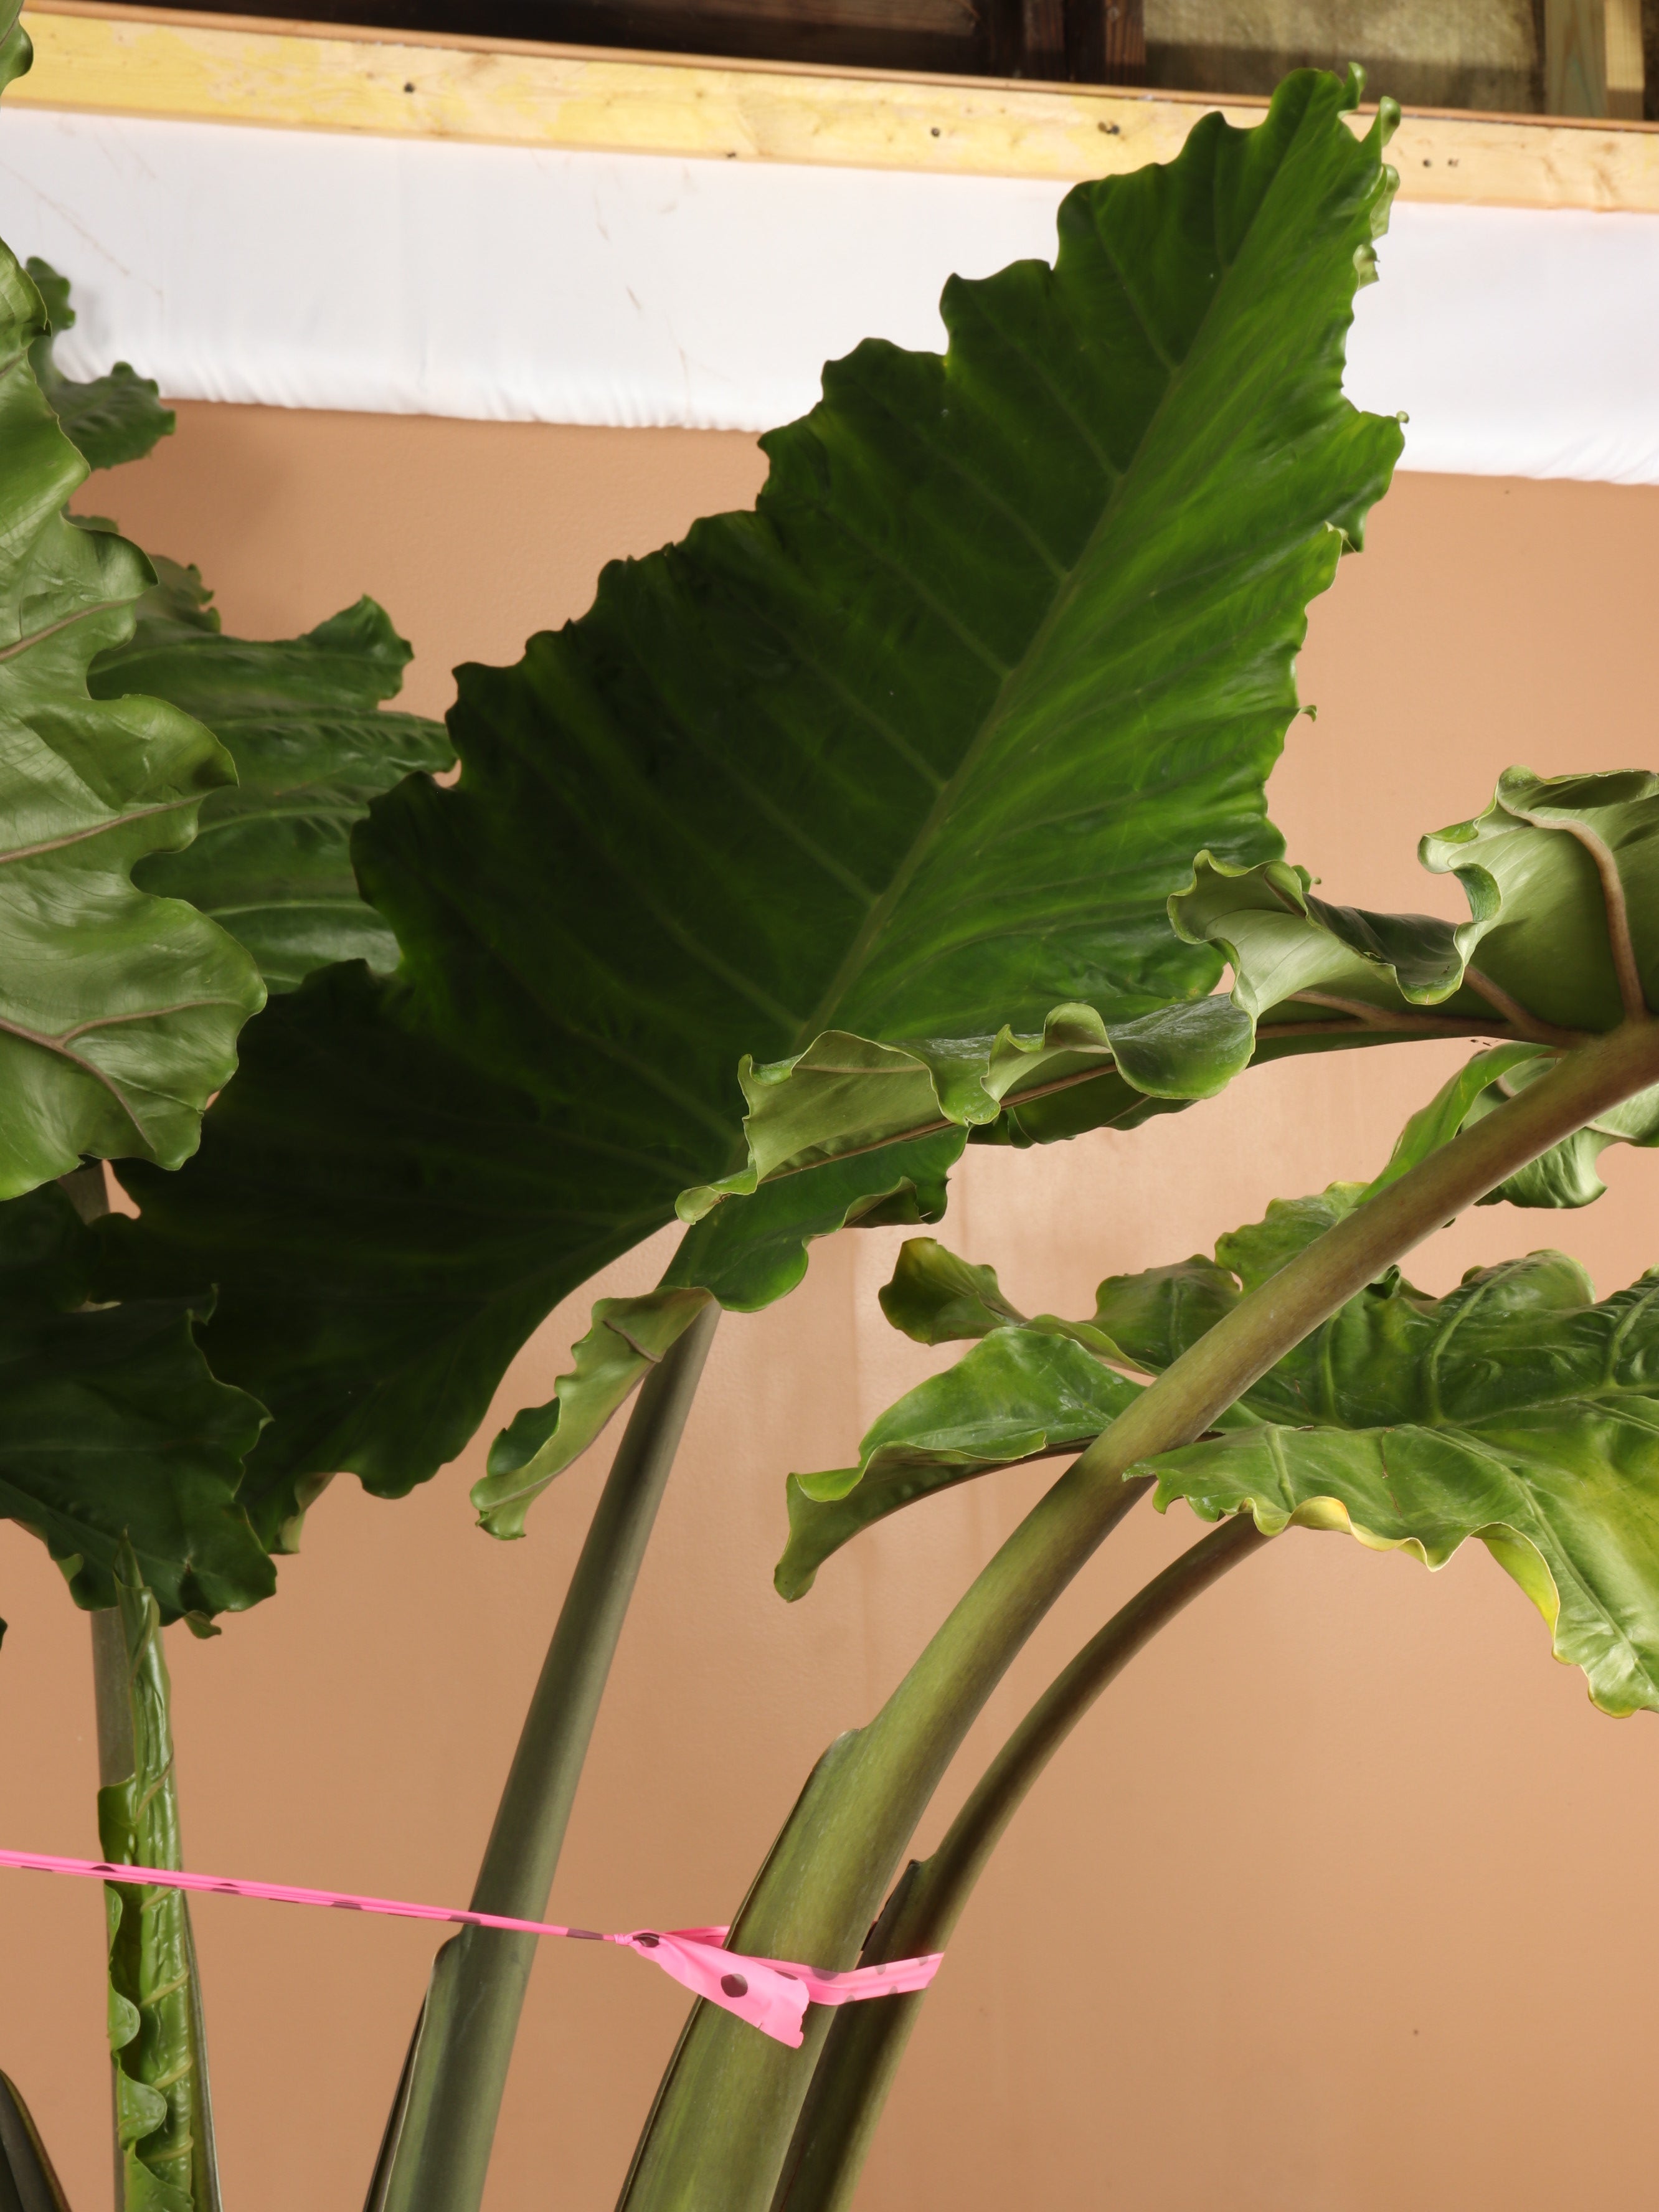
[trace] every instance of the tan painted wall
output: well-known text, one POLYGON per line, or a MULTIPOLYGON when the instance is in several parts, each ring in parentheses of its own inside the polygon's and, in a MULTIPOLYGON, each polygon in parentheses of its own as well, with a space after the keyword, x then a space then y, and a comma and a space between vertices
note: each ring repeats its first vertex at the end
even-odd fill
MULTIPOLYGON (((1659 1731, 1595 1716, 1525 1601, 1482 1553, 1437 1577, 1333 1536, 1294 1534, 1248 1565, 1134 1666, 1038 1790, 970 1912, 920 2031, 861 2200, 866 2211, 1505 2212, 1650 2197, 1659 1925, 1659 1731)), ((553 1903, 586 1924, 702 1921, 730 1910, 817 1750, 870 1711, 1043 1478, 1030 1469, 963 1489, 863 1539, 793 1610, 770 1592, 786 1468, 832 1463, 930 1357, 886 1330, 873 1304, 899 1237, 872 1231, 820 1246, 805 1286, 781 1309, 724 1323, 619 1662, 553 1903)), ((568 1476, 514 1547, 471 1530, 466 1465, 397 1505, 331 1492, 273 1604, 173 1654, 190 1862, 204 1869, 464 1902, 522 1707, 601 1472, 568 1476)), ((1651 633, 1659 492, 1406 477, 1316 616, 1303 681, 1321 719, 1296 724, 1275 801, 1291 846, 1344 898, 1444 907, 1447 892, 1415 869, 1415 836, 1481 805, 1499 768, 1623 765, 1651 758, 1651 633)), ((147 544, 203 563, 234 625, 270 633, 313 623, 366 586, 384 599, 419 647, 412 697, 440 708, 452 659, 512 655, 529 627, 580 611, 604 556, 646 548, 757 486, 757 455, 745 439, 317 417, 194 407, 163 457, 101 488, 100 501, 147 544)), ((1284 1194, 1378 1166, 1399 1121, 1457 1057, 1454 1046, 1261 1073, 1194 1114, 1039 1155, 973 1155, 944 1235, 1033 1305, 1079 1311, 1100 1274, 1182 1255, 1284 1194)), ((433 1944, 418 1928, 209 1899, 198 1911, 232 2212, 356 2212, 433 1944)), ((629 1958, 570 1946, 543 1954, 500 2137, 490 2212, 604 2212, 682 2013, 678 1992, 629 1958)), ((0 2059, 33 2101, 82 2212, 107 2199, 97 1893, 18 1875, 0 1878, 0 2059)), ((87 1634, 40 1547, 5 1526, 0 1708, 8 1843, 84 1854, 94 1847, 87 1634)), ((1659 1255, 1659 1160, 1613 1155, 1612 1199, 1578 1217, 1482 1212, 1425 1254, 1419 1277, 1443 1288, 1471 1262, 1553 1240, 1583 1255, 1609 1288, 1659 1255)), ((965 1771, 1107 1610, 1194 1531, 1142 1510, 1061 1605, 975 1739, 965 1771)), ((556 1315, 509 1376, 501 1410, 546 1396, 579 1315, 556 1315)), ((644 1288, 661 1255, 647 1248, 611 1272, 605 1288, 644 1288)))

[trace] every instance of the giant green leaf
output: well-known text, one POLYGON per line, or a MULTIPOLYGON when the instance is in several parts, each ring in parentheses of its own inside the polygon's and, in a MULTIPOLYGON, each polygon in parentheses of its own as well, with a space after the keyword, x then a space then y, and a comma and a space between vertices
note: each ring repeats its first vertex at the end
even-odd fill
POLYGON ((235 1497, 245 1462, 262 1427, 263 1410, 243 1393, 213 1378, 194 1340, 192 1310, 185 1301, 158 1298, 86 1310, 94 1239, 60 1188, 51 1185, 0 1206, 0 1510, 40 1537, 65 1574, 76 1602, 92 1608, 115 1603, 113 1572, 123 1540, 130 1540, 167 1619, 244 1608, 271 1593, 275 1573, 235 1497))
POLYGON ((30 358, 36 380, 66 435, 94 471, 142 459, 176 425, 173 411, 160 405, 156 382, 142 377, 125 362, 118 362, 104 377, 79 382, 64 376, 54 359, 54 341, 76 324, 69 282, 45 261, 32 256, 25 265, 45 307, 48 328, 31 344, 30 358))
POLYGON ((264 995, 252 963, 230 938, 186 905, 140 893, 130 870, 145 854, 187 844, 203 799, 234 778, 231 760, 210 733, 177 709, 149 698, 94 702, 86 687, 88 661, 131 633, 133 604, 150 580, 143 555, 110 532, 74 526, 62 512, 87 466, 60 430, 29 369, 28 351, 45 327, 40 297, 13 258, 0 246, 0 1200, 74 1169, 82 1155, 133 1154, 174 1167, 196 1147, 202 1106, 234 1070, 235 1034, 264 995))
MULTIPOLYGON (((1397 423, 1358 414, 1340 395, 1343 341, 1390 192, 1380 123, 1363 139, 1345 121, 1358 89, 1310 73, 1291 79, 1255 131, 1204 118, 1175 163, 1078 189, 1060 210, 1059 259, 946 288, 943 357, 871 342, 826 371, 822 404, 766 441, 772 471, 755 513, 701 522, 679 547, 606 570, 592 611, 504 670, 464 669, 451 726, 465 774, 453 791, 415 779, 375 805, 355 848, 365 890, 397 931, 405 963, 391 984, 319 978, 266 1018, 190 1178, 130 1177, 146 1219, 120 1263, 125 1279, 220 1284, 212 1356, 276 1416, 259 1456, 273 1485, 344 1466, 387 1490, 419 1480, 470 1433, 517 1343, 556 1299, 655 1226, 753 1178, 737 1068, 793 1068, 768 1085, 769 1109, 807 1129, 767 1152, 769 1170, 799 1182, 844 1161, 867 1194, 894 1188, 881 1144, 986 1119, 1006 1097, 1091 1074, 1126 1028, 1168 1004, 1206 1001, 1220 958, 1170 934, 1163 908, 1204 842, 1237 866, 1274 852, 1261 786, 1297 703, 1292 673, 1309 599, 1326 586, 1400 451, 1397 423)), ((1190 1034, 1128 1039, 1153 1082, 1192 1085, 1190 1034)), ((1238 1039, 1233 1009, 1194 1015, 1238 1039)))
POLYGON ((398 946, 388 924, 361 897, 349 857, 350 834, 373 799, 414 770, 437 771, 453 764, 443 726, 418 716, 380 709, 398 691, 410 651, 377 604, 367 598, 296 640, 252 641, 226 636, 198 571, 157 560, 158 583, 140 600, 132 638, 99 656, 88 679, 94 697, 149 695, 184 709, 213 731, 235 762, 238 782, 204 800, 195 841, 182 851, 150 856, 134 872, 141 888, 186 900, 217 921, 253 955, 269 989, 289 990, 315 967, 358 957, 382 972, 396 967, 398 946))

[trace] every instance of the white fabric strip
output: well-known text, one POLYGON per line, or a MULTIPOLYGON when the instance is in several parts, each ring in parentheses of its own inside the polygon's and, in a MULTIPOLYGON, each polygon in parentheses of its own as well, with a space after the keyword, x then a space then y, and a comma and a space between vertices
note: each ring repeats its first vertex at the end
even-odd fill
MULTIPOLYGON (((1060 187, 1052 183, 478 146, 0 110, 0 234, 21 255, 39 252, 71 278, 82 320, 60 356, 79 375, 127 357, 173 397, 493 419, 759 429, 800 414, 817 397, 819 366, 871 333, 921 348, 943 343, 935 301, 948 274, 982 275, 1023 254, 1051 257, 1060 187)), ((1359 404, 1409 414, 1408 468, 1659 483, 1659 217, 1402 204, 1382 246, 1382 282, 1361 295, 1348 385, 1359 404)))

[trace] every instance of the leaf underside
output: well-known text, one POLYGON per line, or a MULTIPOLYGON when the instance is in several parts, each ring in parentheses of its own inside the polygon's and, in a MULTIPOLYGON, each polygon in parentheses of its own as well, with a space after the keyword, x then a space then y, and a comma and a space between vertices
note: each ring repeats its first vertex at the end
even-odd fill
MULTIPOLYGON (((744 1170, 738 1060, 775 1066, 833 1033, 908 1055, 953 1106, 935 1127, 997 1110, 980 1077, 1003 1027, 1035 1036, 1057 1007, 1114 1024, 1211 992, 1219 957, 1170 934, 1163 909, 1202 842, 1240 866, 1276 852, 1262 786, 1297 703, 1292 670, 1309 599, 1325 586, 1398 456, 1399 425, 1356 413, 1340 392, 1344 337, 1392 178, 1341 118, 1352 92, 1310 73, 1291 80, 1254 132, 1203 118, 1176 163, 1078 189, 1061 208, 1059 258, 946 287, 943 358, 870 342, 826 370, 821 405, 765 441, 772 471, 755 512, 700 522, 680 546, 605 570, 593 609, 507 669, 465 668, 450 726, 465 773, 454 790, 416 779, 376 802, 355 849, 365 890, 397 932, 405 961, 389 984, 343 968, 314 978, 264 1018, 190 1177, 127 1176, 145 1222, 112 1232, 123 1285, 218 1284, 213 1363, 273 1409, 257 1476, 273 1497, 308 1476, 349 1467, 375 1491, 403 1491, 462 1447, 522 1338, 562 1296, 673 1215, 678 1197, 744 1170)), ((856 1073, 775 1206, 750 1217, 784 1286, 806 1237, 896 1182, 881 1153, 901 1064, 856 1073), (840 1179, 832 1205, 809 1188, 825 1149, 840 1179)))

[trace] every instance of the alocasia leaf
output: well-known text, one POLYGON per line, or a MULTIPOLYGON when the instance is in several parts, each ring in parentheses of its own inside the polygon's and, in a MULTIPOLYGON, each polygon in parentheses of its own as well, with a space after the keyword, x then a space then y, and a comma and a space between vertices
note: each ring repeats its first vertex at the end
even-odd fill
POLYGON ((924 1345, 982 1338, 996 1328, 1024 1319, 1002 1294, 994 1269, 963 1261, 932 1238, 912 1238, 902 1247, 893 1277, 878 1295, 883 1312, 892 1326, 924 1345))
MULTIPOLYGON (((1593 1202, 1606 1192, 1596 1166, 1601 1153, 1613 1142, 1650 1146, 1659 1142, 1659 1091, 1649 1090, 1605 1112, 1510 1177, 1479 1202, 1485 1205, 1505 1201, 1528 1207, 1578 1207, 1593 1202)), ((1477 1055, 1407 1122, 1387 1167, 1372 1187, 1380 1188, 1549 1069, 1553 1057, 1534 1047, 1510 1045, 1477 1055)))
POLYGON ((231 759, 210 732, 178 709, 155 700, 93 701, 85 680, 91 659, 131 634, 133 605, 151 579, 143 555, 112 532, 70 523, 63 508, 88 468, 60 429, 29 368, 29 351, 45 328, 40 298, 13 257, 0 246, 0 1200, 75 1169, 82 1155, 137 1155, 173 1168, 196 1148, 202 1107, 234 1071, 236 1032, 264 997, 256 969, 235 941, 188 906, 137 890, 130 870, 144 855, 188 843, 202 800, 234 778, 231 759))
POLYGON ((1422 839, 1419 855, 1431 872, 1455 874, 1469 902, 1471 920, 1456 925, 1426 915, 1375 914, 1319 900, 1306 870, 1274 861, 1245 869, 1201 853, 1188 885, 1170 900, 1170 917, 1182 937, 1221 949, 1234 969, 1233 1003, 1264 1033, 1298 1024, 1298 1035, 1326 1042, 1380 1034, 1494 1034, 1559 1049, 1647 1011, 1659 994, 1659 775, 1625 771, 1549 780, 1511 768, 1483 815, 1422 839))
POLYGON ((21 0, 0 0, 0 91, 27 72, 32 65, 33 57, 32 43, 21 25, 21 0))
POLYGON ((413 770, 438 771, 453 764, 443 726, 410 714, 382 712, 381 702, 396 696, 410 653, 380 607, 367 598, 298 639, 255 642, 226 636, 198 571, 157 559, 158 582, 139 601, 132 638, 100 655, 89 673, 92 695, 107 700, 140 693, 179 707, 214 732, 235 762, 238 782, 204 800, 195 841, 182 851, 150 856, 134 872, 140 888, 185 900, 221 923, 255 958, 270 990, 290 990, 313 968, 359 957, 383 973, 397 966, 398 945, 388 924, 361 897, 349 857, 350 834, 373 799, 413 770))
POLYGON ((1375 1285, 1305 1344, 1250 1396, 1272 1419, 1164 1455, 1158 1462, 1159 1504, 1183 1497, 1207 1519, 1248 1510, 1267 1534, 1291 1524, 1347 1529, 1372 1549, 1406 1549, 1437 1568, 1471 1537, 1481 1539, 1550 1624, 1556 1656, 1583 1668, 1594 1702, 1612 1714, 1659 1709, 1659 1273, 1598 1304, 1583 1269, 1560 1255, 1543 1253, 1473 1273, 1446 1298, 1432 1299, 1395 1279, 1375 1285))
MULTIPOLYGON (((1200 854, 1189 886, 1170 901, 1178 932, 1224 950, 1234 969, 1232 1000, 1267 1047, 1281 1050, 1443 1033, 1510 1038, 1459 1073, 1409 1124, 1377 1186, 1392 1180, 1516 1090, 1545 1073, 1560 1048, 1659 1006, 1659 777, 1643 770, 1542 780, 1523 768, 1509 769, 1484 814, 1422 840, 1419 856, 1431 872, 1457 875, 1472 909, 1469 921, 1456 926, 1430 916, 1377 915, 1318 900, 1306 871, 1275 861, 1242 871, 1200 854)), ((1604 1189, 1594 1164, 1610 1142, 1659 1142, 1659 1091, 1626 1102, 1498 1188, 1488 1201, 1556 1206, 1587 1204, 1604 1189)))
POLYGON ((63 1191, 53 1184, 0 1206, 0 1510, 40 1537, 64 1571, 77 1603, 93 1608, 115 1603, 114 1566, 124 1540, 130 1540, 167 1620, 246 1607, 272 1592, 275 1572, 235 1498, 244 1464, 263 1425, 263 1410, 244 1393, 213 1378, 194 1339, 192 1310, 185 1302, 158 1298, 86 1310, 94 1240, 63 1191))
POLYGON ((659 1288, 639 1297, 598 1302, 588 1333, 574 1348, 575 1370, 559 1379, 552 1401, 520 1413, 491 1445, 485 1474, 470 1493, 484 1526, 498 1537, 520 1536, 528 1507, 553 1479, 587 1449, 647 1372, 712 1297, 728 1309, 753 1311, 787 1292, 805 1273, 807 1241, 846 1226, 937 1220, 945 1209, 945 1176, 963 1148, 963 1133, 954 1129, 881 1150, 887 1188, 872 1190, 867 1161, 836 1160, 767 1185, 744 1208, 718 1208, 684 1237, 659 1288))
MULTIPOLYGON (((1374 1549, 1408 1549, 1433 1568, 1479 1537, 1533 1600, 1551 1626, 1557 1656, 1583 1668, 1595 1704, 1613 1714, 1659 1707, 1659 1269, 1600 1304, 1581 1267, 1558 1253, 1543 1252, 1472 1273, 1443 1298, 1418 1291, 1390 1269, 1257 1380, 1210 1437, 1154 1460, 1160 1506, 1182 1497, 1206 1518, 1249 1510, 1266 1534, 1292 1525, 1346 1529, 1374 1549)), ((996 1328, 952 1369, 908 1395, 869 1431, 857 1468, 788 1481, 791 1538, 776 1577, 785 1595, 799 1595, 823 1558, 872 1521, 954 1480, 1043 1451, 1085 1444, 1134 1389, 1102 1362, 1160 1373, 1255 1289, 1365 1199, 1367 1187, 1352 1183, 1271 1206, 1264 1220, 1218 1239, 1215 1255, 1103 1282, 1091 1324, 1016 1323, 996 1328), (1090 1387, 1100 1389, 1091 1424, 1090 1387)))
MULTIPOLYGON (((397 931, 405 963, 386 988, 317 978, 266 1021, 191 1178, 131 1177, 146 1214, 124 1273, 222 1285, 213 1358, 276 1413, 261 1458, 275 1483, 343 1467, 388 1490, 420 1480, 471 1434, 513 1350, 556 1299, 653 1228, 750 1180, 736 1071, 861 1056, 833 1103, 768 1155, 774 1173, 847 1170, 850 1199, 894 1189, 883 1139, 952 1133, 999 1112, 998 1097, 1093 1073, 1118 1031, 1171 1002, 1198 1002, 1198 1029, 1130 1039, 1152 1079, 1198 1096, 1236 1062, 1243 1023, 1208 1000, 1220 957, 1169 933, 1163 907, 1206 839, 1235 866, 1273 853, 1261 786, 1297 703, 1291 672, 1309 599, 1326 586, 1401 450, 1398 423, 1356 413, 1340 390, 1345 334, 1391 190, 1380 124, 1362 139, 1344 121, 1358 88, 1309 73, 1291 80, 1255 131, 1204 118, 1175 163, 1078 189, 1062 207, 1059 259, 946 288, 945 356, 868 343, 827 370, 822 404, 766 441, 772 471, 756 512, 700 523, 681 546, 606 570, 592 611, 506 670, 464 669, 451 726, 465 775, 453 791, 416 778, 376 804, 354 848, 365 890, 397 931), (495 1142, 504 1124, 538 1152, 501 1242, 495 1142), (282 1192, 274 1229, 253 1198, 282 1192)), ((785 1120, 818 1078, 769 1089, 785 1120)))
POLYGON ((908 1504, 996 1468, 1083 1447, 1133 1399, 1139 1386, 1111 1370, 1085 1341, 1091 1331, 1048 1318, 994 1329, 951 1369, 915 1388, 878 1420, 863 1438, 856 1467, 787 1478, 790 1540, 774 1574, 779 1593, 791 1601, 806 1593, 823 1560, 864 1528, 908 1504))
MULTIPOLYGON (((1229 1267, 1203 1259, 1103 1284, 1094 1320, 1076 1323, 1045 1315, 1029 1321, 1005 1297, 994 1269, 961 1260, 930 1238, 908 1241, 879 1301, 891 1325, 924 1344, 981 1340, 955 1367, 914 1389, 882 1415, 863 1439, 855 1467, 788 1477, 786 1487, 790 1539, 774 1575, 778 1591, 791 1601, 805 1594, 823 1562, 862 1530, 907 1505, 994 1468, 1081 1448, 1129 1402, 1136 1387, 1115 1369, 1158 1371, 1170 1362, 1174 1335, 1190 1341, 1237 1300, 1241 1288, 1229 1267)), ((1339 1218, 1364 1193, 1355 1185, 1336 1186, 1320 1200, 1301 1202, 1241 1242, 1223 1240, 1230 1261, 1250 1277, 1281 1248, 1285 1256, 1339 1218)), ((1259 1419, 1244 1406, 1221 1417, 1225 1426, 1259 1419)))
POLYGON ((1395 1146, 1389 1163, 1370 1188, 1380 1190, 1403 1176, 1449 1141, 1468 1122, 1481 1097, 1499 1086, 1514 1071, 1535 1062, 1549 1066, 1549 1056, 1538 1046, 1514 1042, 1480 1054, 1455 1074, 1425 1107, 1412 1115, 1395 1146))
POLYGON ((30 358, 36 380, 66 435, 94 472, 141 459, 175 428, 175 414, 160 404, 156 382, 142 377, 125 362, 117 362, 108 374, 82 383, 65 377, 55 363, 53 342, 76 324, 69 282, 44 260, 31 256, 25 267, 45 306, 48 328, 31 345, 30 358))

